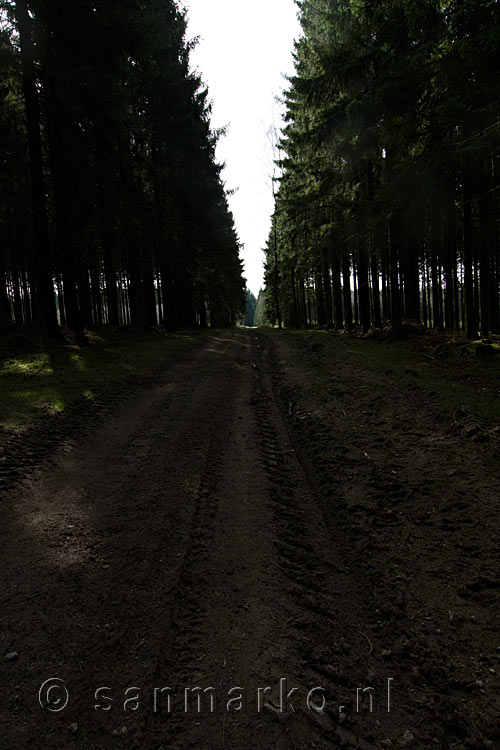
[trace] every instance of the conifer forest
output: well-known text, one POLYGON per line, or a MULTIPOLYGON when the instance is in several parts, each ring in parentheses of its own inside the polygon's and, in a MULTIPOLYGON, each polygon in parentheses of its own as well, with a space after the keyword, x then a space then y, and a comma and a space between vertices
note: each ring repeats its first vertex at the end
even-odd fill
POLYGON ((499 187, 500 100, 499 61, 500 47, 498 2, 478 0, 451 2, 392 0, 349 2, 334 0, 303 0, 299 3, 303 33, 295 48, 296 71, 285 93, 287 123, 281 143, 281 177, 267 250, 266 275, 271 319, 293 327, 319 324, 340 329, 360 325, 365 331, 387 319, 398 332, 405 318, 439 330, 465 330, 468 336, 500 332, 499 267, 500 198, 499 187))
POLYGON ((86 328, 104 325, 163 325, 168 329, 211 325, 233 325, 242 305, 243 290, 238 240, 215 155, 218 133, 211 130, 208 94, 199 77, 190 71, 185 17, 174 2, 3 2, 4 21, 0 36, 2 173, 0 285, 0 326, 33 324, 36 330, 53 335, 61 325, 80 335, 86 328))

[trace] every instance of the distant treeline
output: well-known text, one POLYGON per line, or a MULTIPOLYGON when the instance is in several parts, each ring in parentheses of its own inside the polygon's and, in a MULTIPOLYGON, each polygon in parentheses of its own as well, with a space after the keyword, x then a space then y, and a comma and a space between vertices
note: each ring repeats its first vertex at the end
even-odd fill
POLYGON ((257 299, 251 290, 246 289, 246 304, 245 313, 242 320, 242 324, 245 326, 259 326, 266 325, 268 321, 266 313, 266 307, 265 294, 264 290, 260 290, 257 299))
POLYGON ((0 62, 0 330, 16 325, 31 326, 46 334, 55 334, 61 324, 76 332, 103 324, 177 327, 234 324, 246 304, 238 240, 215 155, 217 134, 210 129, 208 95, 199 77, 190 71, 185 15, 172 0, 80 0, 76 3, 65 0, 1 1, 0 62))
POLYGON ((282 171, 266 253, 267 308, 270 320, 290 326, 314 324, 349 328, 358 323, 366 330, 388 320, 397 332, 406 318, 440 329, 465 329, 468 336, 500 331, 500 6, 495 0, 299 0, 302 35, 295 47, 296 72, 286 93, 287 123, 280 146, 282 171))

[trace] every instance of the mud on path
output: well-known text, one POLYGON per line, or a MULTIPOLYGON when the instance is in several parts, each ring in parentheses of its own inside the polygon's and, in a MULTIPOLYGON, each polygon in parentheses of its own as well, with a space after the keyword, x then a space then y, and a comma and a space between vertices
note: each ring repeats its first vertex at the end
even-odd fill
POLYGON ((447 417, 438 399, 321 349, 307 339, 236 330, 209 336, 205 344, 184 355, 82 438, 63 439, 45 463, 4 496, 0 606, 2 655, 18 653, 2 663, 0 748, 203 748, 269 748, 496 747, 500 743, 498 587, 497 465, 489 452, 445 431, 447 417), (41 701, 38 690, 49 677, 61 679, 41 701), (199 712, 195 687, 205 690, 199 712), (331 374, 325 389, 325 367, 331 374))

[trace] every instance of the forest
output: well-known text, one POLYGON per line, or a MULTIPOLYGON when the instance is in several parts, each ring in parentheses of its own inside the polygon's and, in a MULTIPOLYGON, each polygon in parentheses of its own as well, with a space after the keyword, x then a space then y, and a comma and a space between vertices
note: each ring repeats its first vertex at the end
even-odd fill
POLYGON ((295 71, 285 92, 286 126, 279 145, 281 170, 266 255, 267 306, 270 319, 280 326, 303 327, 316 324, 339 329, 360 326, 365 330, 389 321, 396 334, 406 319, 437 330, 464 331, 469 338, 500 332, 500 75, 500 14, 497 0, 299 0, 302 35, 295 45, 295 71))
POLYGON ((0 331, 23 327, 56 337, 63 326, 83 340, 85 330, 103 326, 163 326, 170 331, 184 327, 232 326, 244 305, 244 285, 238 238, 214 149, 221 133, 210 129, 210 97, 199 76, 189 69, 190 42, 186 38, 186 15, 173 0, 105 2, 50 0, 5 0, 0 3, 0 191, 0 331))
MULTIPOLYGON (((0 579, 0 747, 52 750, 340 750, 477 750, 500 748, 500 180, 500 1, 484 0, 191 0, 186 10, 175 0, 0 0, 0 579), (248 163, 275 169, 262 237, 254 249, 265 262, 264 282, 243 278, 241 217, 225 184, 215 104, 193 63, 196 39, 188 40, 195 8, 234 42, 237 13, 255 27, 269 19, 270 5, 298 13, 302 31, 294 46, 295 73, 283 82, 284 128, 272 141, 273 155, 247 148, 248 163)), ((220 79, 238 80, 247 115, 251 92, 243 84, 243 65, 258 79, 256 59, 231 58, 221 43, 220 79)), ((249 35, 256 55, 269 51, 249 35)), ((259 204, 247 206, 256 228, 259 204)), ((261 141, 277 131, 265 121, 261 141)), ((284 29, 272 27, 276 48, 284 29)), ((251 184, 249 166, 237 170, 251 184)))

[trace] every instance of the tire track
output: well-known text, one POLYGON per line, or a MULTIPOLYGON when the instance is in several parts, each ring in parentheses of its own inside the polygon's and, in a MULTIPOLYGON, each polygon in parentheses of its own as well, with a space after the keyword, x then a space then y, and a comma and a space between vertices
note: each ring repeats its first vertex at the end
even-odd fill
MULTIPOLYGON (((13 515, 4 551, 12 601, 24 600, 22 658, 12 667, 5 685, 9 716, 22 709, 22 723, 11 721, 1 729, 2 747, 37 745, 83 749, 124 747, 145 750, 202 748, 208 750, 232 747, 244 750, 308 748, 371 747, 339 718, 338 705, 368 669, 365 638, 352 627, 357 613, 349 572, 343 568, 339 541, 325 522, 316 487, 301 463, 275 393, 270 372, 278 366, 271 356, 266 337, 243 331, 213 334, 192 358, 182 358, 153 384, 116 413, 87 440, 61 448, 48 468, 43 468, 12 497, 13 515), (57 721, 33 703, 34 688, 52 673, 72 679, 71 709, 57 721), (219 698, 215 710, 185 715, 183 689, 212 685, 219 698), (322 716, 308 709, 304 701, 308 689, 322 685, 327 689, 329 704, 322 716), (302 695, 296 711, 279 711, 281 677, 302 695), (109 711, 94 709, 94 689, 109 684, 114 699, 109 711), (246 689, 242 711, 228 711, 224 697, 235 685, 246 689), (123 708, 127 692, 133 685, 141 689, 138 711, 123 708), (159 710, 154 710, 154 688, 171 687, 172 711, 161 697, 159 710), (256 700, 259 688, 267 688, 262 706, 256 700), (76 724, 79 730, 68 737, 68 726, 76 724), (351 606, 348 618, 343 613, 346 600, 351 606), (37 574, 23 577, 25 569, 37 574), (22 543, 28 533, 31 545, 22 543)), ((8 611, 3 620, 5 639, 19 638, 17 613, 8 611)))
POLYGON ((314 491, 304 474, 289 437, 275 398, 270 380, 265 370, 269 365, 262 347, 257 346, 259 369, 255 379, 255 407, 263 451, 263 465, 269 477, 278 539, 277 544, 281 564, 288 579, 295 584, 294 595, 301 609, 316 614, 320 611, 327 617, 335 608, 335 599, 317 583, 323 581, 332 567, 325 555, 325 548, 328 544, 324 531, 316 519, 322 518, 314 497, 314 491), (314 590, 321 602, 310 596, 314 590))
POLYGON ((358 689, 365 689, 380 672, 380 664, 370 659, 371 649, 364 633, 367 612, 363 606, 365 601, 360 592, 355 590, 356 580, 349 569, 351 554, 345 554, 345 540, 340 529, 331 524, 332 512, 335 518, 335 503, 342 503, 334 466, 329 462, 318 475, 311 473, 316 467, 302 460, 302 446, 296 444, 288 423, 290 412, 275 385, 281 382, 281 366, 271 346, 271 337, 257 333, 254 340, 259 359, 255 406, 262 436, 263 462, 271 481, 278 550, 281 568, 289 583, 288 591, 297 611, 292 625, 296 631, 297 649, 301 658, 301 677, 310 685, 323 685, 330 699, 320 720, 312 713, 325 748, 338 746, 375 748, 372 740, 375 718, 358 714, 358 689), (325 516, 325 502, 329 503, 329 512, 325 516), (332 486, 338 489, 332 497, 332 486))
MULTIPOLYGON (((151 676, 154 687, 164 687, 165 676, 168 676, 168 687, 174 688, 178 699, 179 693, 178 686, 188 685, 192 672, 193 657, 203 648, 203 631, 202 624, 205 617, 207 604, 205 600, 204 590, 209 582, 208 569, 213 540, 218 501, 217 488, 221 478, 224 446, 220 438, 220 432, 223 426, 225 411, 231 408, 231 399, 225 401, 224 410, 219 411, 210 422, 210 437, 206 452, 205 465, 194 503, 194 511, 189 535, 185 545, 181 563, 176 575, 176 581, 169 604, 170 612, 156 660, 156 666, 151 676)), ((161 711, 149 713, 146 724, 139 733, 140 738, 148 737, 148 747, 159 747, 162 741, 174 742, 181 729, 181 722, 179 718, 179 705, 174 705, 173 713, 167 716, 161 711)))
POLYGON ((222 423, 218 414, 227 399, 224 363, 230 341, 214 337, 190 359, 183 358, 149 391, 137 395, 82 445, 62 446, 45 470, 41 468, 11 497, 12 517, 4 551, 4 576, 13 583, 8 601, 26 601, 22 641, 19 636, 14 607, 2 612, 4 638, 14 641, 26 656, 20 663, 22 671, 27 657, 32 678, 17 677, 18 691, 6 684, 5 700, 14 696, 28 718, 20 727, 2 728, 3 746, 10 747, 9 731, 14 730, 21 744, 29 744, 31 733, 44 737, 44 747, 59 747, 65 744, 64 728, 57 729, 47 712, 31 718, 38 705, 32 699, 34 688, 55 671, 66 677, 72 690, 71 715, 82 728, 72 742, 87 748, 93 736, 100 743, 123 723, 131 747, 144 745, 135 736, 134 722, 119 709, 128 685, 149 686, 160 643, 164 642, 178 603, 182 602, 187 588, 178 576, 189 571, 189 557, 195 557, 210 540, 205 538, 213 511, 214 488, 220 469, 218 431, 222 423), (102 684, 113 687, 113 712, 93 711, 93 690, 102 684), (22 574, 26 570, 37 570, 36 578, 22 574), (37 598, 29 605, 36 580, 37 598), (30 544, 22 542, 28 532, 30 544))

